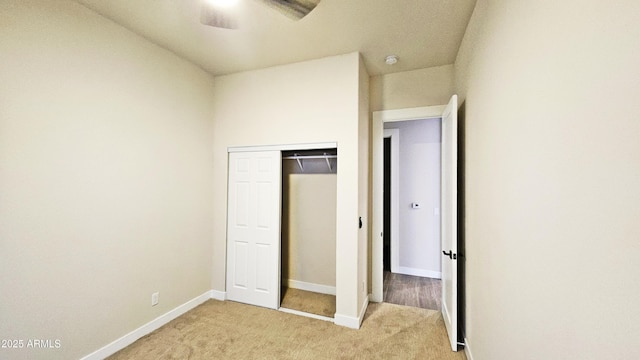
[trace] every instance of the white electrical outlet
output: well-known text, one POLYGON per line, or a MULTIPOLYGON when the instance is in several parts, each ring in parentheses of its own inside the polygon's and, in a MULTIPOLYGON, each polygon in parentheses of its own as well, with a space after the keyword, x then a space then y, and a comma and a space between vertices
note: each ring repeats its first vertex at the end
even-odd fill
POLYGON ((156 292, 152 294, 151 299, 151 305, 154 306, 158 304, 159 302, 159 292, 156 292))

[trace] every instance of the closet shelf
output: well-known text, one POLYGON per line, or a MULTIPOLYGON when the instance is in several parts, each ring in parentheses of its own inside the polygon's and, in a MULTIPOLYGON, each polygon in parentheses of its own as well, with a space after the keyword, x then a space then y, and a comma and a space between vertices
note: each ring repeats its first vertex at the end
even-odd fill
POLYGON ((283 159, 288 160, 296 160, 302 172, 303 171, 304 171, 303 165, 301 160, 308 159, 325 159, 327 164, 330 171, 332 171, 332 168, 329 159, 336 159, 338 155, 331 155, 324 153, 326 154, 320 155, 300 155, 294 154, 293 156, 289 156, 283 157, 283 159))

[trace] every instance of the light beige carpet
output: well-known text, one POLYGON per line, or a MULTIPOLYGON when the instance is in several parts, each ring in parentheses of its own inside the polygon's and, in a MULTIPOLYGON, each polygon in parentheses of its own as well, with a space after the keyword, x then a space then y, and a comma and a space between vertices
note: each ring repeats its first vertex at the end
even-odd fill
POLYGON ((450 350, 442 316, 436 311, 383 303, 369 305, 361 329, 357 330, 345 328, 328 322, 233 302, 209 300, 114 355, 109 359, 432 359, 436 360, 465 359, 463 352, 454 353, 450 350))
POLYGON ((307 291, 298 289, 282 287, 282 296, 281 307, 323 316, 333 318, 336 311, 336 301, 335 296, 307 291))

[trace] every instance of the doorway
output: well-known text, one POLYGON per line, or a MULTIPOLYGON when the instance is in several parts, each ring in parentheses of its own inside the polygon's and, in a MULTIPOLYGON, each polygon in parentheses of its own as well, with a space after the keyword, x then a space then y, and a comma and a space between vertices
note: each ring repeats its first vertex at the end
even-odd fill
POLYGON ((440 118, 384 123, 383 154, 384 171, 383 190, 384 213, 383 232, 383 301, 391 303, 435 310, 440 310, 441 299, 440 264, 440 221, 439 217, 440 195, 440 118))
POLYGON ((447 105, 425 107, 393 110, 378 111, 373 113, 372 132, 372 152, 373 164, 372 168, 373 176, 372 183, 373 199, 371 251, 371 291, 370 300, 373 302, 383 302, 383 284, 384 280, 383 259, 383 238, 384 232, 383 219, 384 215, 383 194, 384 173, 383 162, 384 124, 390 122, 405 121, 423 119, 440 119, 447 105))
POLYGON ((457 243, 459 239, 457 234, 458 220, 459 215, 457 209, 459 198, 457 190, 458 186, 458 122, 457 117, 458 109, 458 97, 454 93, 446 105, 379 111, 373 112, 372 132, 373 182, 373 214, 372 231, 374 235, 371 239, 371 301, 378 302, 383 302, 383 284, 384 280, 383 261, 383 214, 384 210, 383 199, 383 127, 385 122, 397 122, 411 120, 441 118, 441 202, 440 206, 441 228, 440 236, 442 249, 449 249, 442 251, 441 273, 442 279, 442 314, 452 350, 458 351, 458 254, 457 243))

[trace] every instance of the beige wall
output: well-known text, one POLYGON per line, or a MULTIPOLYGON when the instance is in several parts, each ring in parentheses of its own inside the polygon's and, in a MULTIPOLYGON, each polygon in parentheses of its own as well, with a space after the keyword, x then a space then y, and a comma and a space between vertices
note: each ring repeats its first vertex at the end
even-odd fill
POLYGON ((639 359, 640 351, 633 341, 640 338, 640 240, 640 102, 637 97, 640 92, 640 1, 625 1, 614 4, 598 1, 547 1, 527 2, 479 0, 456 61, 457 91, 465 101, 466 123, 466 187, 467 335, 473 359, 639 359))
MULTIPOLYGON (((311 284, 335 287, 336 279, 336 174, 307 174, 293 173, 285 171, 283 175, 283 220, 288 226, 282 229, 282 279, 298 281, 311 284)), ((295 160, 283 165, 284 169, 290 166, 299 167, 295 160)), ((327 164, 320 164, 326 168, 327 164)))
POLYGON ((24 0, 0 2, 0 339, 60 339, 60 349, 0 349, 0 358, 23 359, 80 358, 210 289, 211 279, 212 186, 213 179, 211 149, 212 137, 211 104, 213 89, 212 78, 201 70, 73 2, 24 0), (151 308, 149 299, 153 291, 160 291, 160 304, 151 308))
POLYGON ((337 314, 349 317, 357 316, 358 248, 358 229, 356 225, 358 214, 358 160, 358 116, 359 54, 353 53, 317 60, 217 77, 214 86, 214 196, 213 283, 213 290, 225 291, 227 159, 227 149, 231 146, 273 145, 328 142, 338 142, 338 160, 340 167, 337 176, 336 271, 337 314))
POLYGON ((370 84, 370 93, 371 111, 387 110, 447 104, 454 91, 453 65, 442 66, 409 71, 371 77, 370 84))

